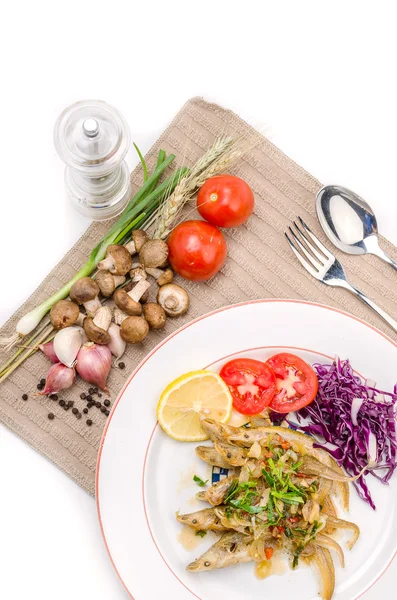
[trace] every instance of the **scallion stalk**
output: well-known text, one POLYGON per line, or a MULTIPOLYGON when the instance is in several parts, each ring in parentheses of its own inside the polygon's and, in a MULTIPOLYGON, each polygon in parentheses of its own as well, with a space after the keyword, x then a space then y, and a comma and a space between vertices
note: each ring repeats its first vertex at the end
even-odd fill
POLYGON ((22 317, 16 325, 16 334, 7 341, 10 347, 21 338, 32 332, 39 324, 47 312, 60 300, 68 296, 71 288, 75 282, 84 277, 90 276, 100 261, 105 257, 107 247, 111 244, 124 239, 132 229, 142 225, 159 205, 163 199, 171 193, 179 181, 187 172, 185 168, 179 169, 171 175, 160 185, 156 187, 161 175, 174 159, 174 155, 166 156, 164 151, 160 150, 155 170, 147 179, 131 200, 119 218, 106 235, 93 250, 87 262, 74 276, 68 283, 40 305, 22 317))

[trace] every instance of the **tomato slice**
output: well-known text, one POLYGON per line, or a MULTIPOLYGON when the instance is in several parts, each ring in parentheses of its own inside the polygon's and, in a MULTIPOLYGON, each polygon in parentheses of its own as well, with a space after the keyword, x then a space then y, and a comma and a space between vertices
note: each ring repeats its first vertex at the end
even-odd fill
POLYGON ((270 403, 276 392, 276 378, 271 368, 261 361, 247 358, 239 358, 230 361, 223 366, 220 372, 220 375, 230 389, 233 399, 233 407, 239 412, 246 415, 253 415, 261 413, 270 403))
POLYGON ((271 409, 280 413, 288 413, 298 410, 311 403, 314 399, 318 390, 318 383, 317 376, 313 369, 303 360, 295 355, 287 353, 278 353, 265 362, 274 371, 276 378, 276 385, 277 391, 270 405, 271 409))

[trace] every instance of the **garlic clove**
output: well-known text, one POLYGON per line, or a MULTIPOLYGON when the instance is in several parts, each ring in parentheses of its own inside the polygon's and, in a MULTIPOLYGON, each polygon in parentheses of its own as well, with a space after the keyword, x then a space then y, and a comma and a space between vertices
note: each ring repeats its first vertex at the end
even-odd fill
POLYGON ((53 393, 56 393, 69 388, 73 385, 76 375, 74 368, 68 367, 61 363, 57 363, 51 366, 47 374, 45 387, 43 391, 39 392, 40 395, 49 395, 53 393))
POLYGON ((110 341, 107 345, 113 355, 118 359, 123 355, 126 347, 126 343, 121 337, 120 332, 120 328, 116 323, 111 323, 111 324, 108 330, 110 337, 110 341))
POLYGON ((82 379, 99 387, 106 392, 109 392, 106 386, 107 378, 111 369, 112 359, 111 352, 107 346, 99 345, 89 342, 80 348, 77 357, 76 370, 82 379))
POLYGON ((56 354, 54 348, 54 342, 52 341, 45 344, 38 345, 40 349, 50 361, 54 363, 58 363, 59 359, 56 354))
POLYGON ((69 367, 74 365, 77 355, 83 343, 83 331, 81 327, 73 326, 61 330, 55 335, 54 342, 54 351, 60 362, 69 367))

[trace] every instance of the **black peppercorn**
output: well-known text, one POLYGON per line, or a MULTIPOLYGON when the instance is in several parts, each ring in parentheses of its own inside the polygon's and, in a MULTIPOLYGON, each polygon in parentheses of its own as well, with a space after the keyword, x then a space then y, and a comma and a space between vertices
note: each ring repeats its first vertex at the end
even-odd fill
POLYGON ((55 401, 58 400, 58 395, 55 393, 51 394, 49 396, 50 399, 55 401))
POLYGON ((90 395, 94 394, 95 393, 95 389, 91 387, 88 391, 90 395))
POLYGON ((91 395, 87 395, 86 398, 87 401, 91 402, 92 400, 92 396, 91 395))
POLYGON ((110 401, 109 399, 105 399, 104 402, 103 402, 106 407, 109 407, 110 405, 110 401))
POLYGON ((110 411, 108 410, 106 410, 105 413, 106 416, 109 416, 110 415, 110 411))
POLYGON ((76 407, 74 408, 72 408, 72 413, 76 415, 77 415, 79 411, 78 410, 76 407))
POLYGON ((101 406, 101 402, 97 401, 96 403, 95 401, 95 406, 98 408, 102 407, 101 406))
POLYGON ((80 396, 81 399, 86 399, 86 394, 85 393, 81 393, 80 396))
POLYGON ((84 414, 88 414, 88 408, 84 408, 83 411, 84 414))
POLYGON ((63 405, 64 407, 66 403, 65 400, 61 399, 60 401, 59 399, 59 405, 63 407, 63 405))
POLYGON ((26 393, 22 395, 22 399, 25 401, 28 400, 28 396, 26 393))
POLYGON ((118 362, 118 365, 120 369, 124 369, 125 368, 125 364, 124 362, 120 362, 119 364, 118 362))
POLYGON ((105 406, 101 406, 100 411, 103 413, 105 413, 107 409, 106 408, 105 406))
POLYGON ((54 415, 53 413, 49 413, 48 415, 48 419, 52 420, 54 419, 54 415))
POLYGON ((91 419, 87 419, 86 424, 89 426, 91 426, 93 422, 92 421, 91 419))
POLYGON ((79 411, 76 415, 77 420, 78 419, 81 419, 82 415, 79 411))

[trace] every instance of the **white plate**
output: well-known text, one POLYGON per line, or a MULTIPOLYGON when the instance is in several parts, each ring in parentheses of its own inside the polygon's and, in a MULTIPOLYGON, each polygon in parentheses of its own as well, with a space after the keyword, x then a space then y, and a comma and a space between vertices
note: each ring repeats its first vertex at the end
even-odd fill
MULTIPOLYGON (((103 436, 97 471, 97 507, 104 540, 115 569, 128 592, 137 600, 154 600, 163 596, 177 600, 188 600, 195 597, 201 600, 242 600, 248 597, 252 600, 283 600, 293 596, 295 600, 314 600, 318 598, 318 582, 311 569, 303 568, 261 581, 255 578, 252 564, 239 565, 228 569, 196 574, 187 572, 184 567, 212 544, 207 535, 195 550, 188 552, 177 539, 182 527, 175 521, 175 511, 191 512, 199 507, 190 500, 198 488, 191 479, 195 472, 206 480, 210 474, 194 453, 195 444, 182 444, 169 439, 156 424, 155 409, 160 393, 169 382, 186 371, 209 367, 217 369, 228 357, 239 354, 265 358, 286 347, 311 363, 336 355, 349 359, 358 372, 373 379, 384 389, 392 389, 396 378, 397 346, 381 332, 352 316, 331 308, 306 302, 269 300, 247 303, 219 310, 189 324, 158 345, 130 377, 115 404, 103 436)), ((389 487, 372 478, 368 480, 377 508, 375 513, 353 491, 349 518, 361 527, 360 539, 352 551, 346 550, 346 569, 336 568, 336 586, 334 600, 354 600, 374 584, 390 563, 397 550, 397 487, 395 477, 389 487)))

